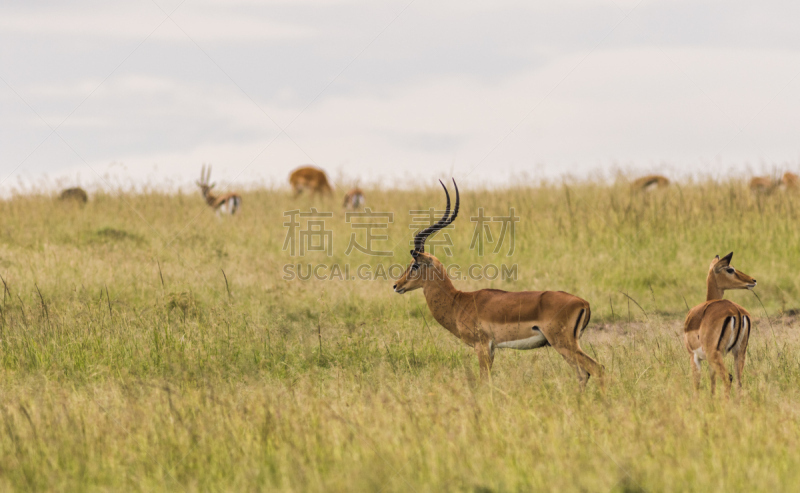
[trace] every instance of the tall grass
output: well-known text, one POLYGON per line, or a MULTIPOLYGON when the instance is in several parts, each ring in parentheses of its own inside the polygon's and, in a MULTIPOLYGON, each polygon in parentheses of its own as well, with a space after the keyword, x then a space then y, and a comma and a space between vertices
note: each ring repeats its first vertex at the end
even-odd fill
POLYGON ((366 191, 370 209, 395 215, 378 247, 395 252, 391 258, 344 254, 353 231, 337 200, 291 199, 286 193, 263 190, 245 194, 241 216, 217 219, 197 194, 99 194, 84 207, 67 205, 44 195, 25 195, 0 203, 0 274, 4 283, 0 317, 0 414, 0 490, 55 490, 510 491, 788 490, 800 480, 797 362, 800 341, 793 329, 795 310, 800 307, 798 197, 785 193, 757 198, 733 180, 727 183, 691 183, 640 196, 625 187, 587 183, 462 192, 462 209, 453 232, 453 257, 437 254, 445 264, 517 264, 518 280, 456 280, 459 289, 566 290, 590 301, 594 318, 583 338, 583 347, 606 367, 609 383, 604 394, 592 383, 580 394, 574 373, 552 349, 498 352, 490 384, 477 384, 477 358, 431 319, 421 293, 393 294, 390 281, 283 281, 286 263, 392 264, 409 261, 410 211, 443 206, 442 190, 366 191), (706 272, 712 256, 734 251, 733 265, 758 279, 762 304, 748 291, 727 294, 757 317, 749 349, 744 391, 729 401, 708 396, 708 376, 699 395, 693 393, 680 326, 687 307, 704 301, 706 272), (333 233, 332 257, 315 251, 300 259, 282 250, 286 234, 284 211, 312 208, 334 212, 326 223, 333 233), (469 247, 479 206, 490 216, 505 215, 512 206, 518 215, 513 256, 488 251, 482 258, 469 247))

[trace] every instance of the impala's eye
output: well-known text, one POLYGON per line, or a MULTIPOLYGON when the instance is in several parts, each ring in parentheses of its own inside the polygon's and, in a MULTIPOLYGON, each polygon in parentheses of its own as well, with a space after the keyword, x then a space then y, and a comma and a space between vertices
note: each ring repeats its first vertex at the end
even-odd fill
POLYGON ((727 268, 726 271, 730 274, 734 274, 736 269, 728 267, 730 268, 727 268))

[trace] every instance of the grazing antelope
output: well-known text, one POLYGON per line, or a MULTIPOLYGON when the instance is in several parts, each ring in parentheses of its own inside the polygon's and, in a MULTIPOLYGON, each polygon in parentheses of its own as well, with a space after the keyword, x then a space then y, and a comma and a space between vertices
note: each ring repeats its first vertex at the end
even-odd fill
POLYGON ((796 190, 800 189, 800 177, 796 174, 787 171, 783 175, 781 180, 781 184, 788 190, 796 190))
POLYGON ((202 194, 208 205, 218 213, 231 214, 235 214, 241 206, 242 199, 237 193, 228 193, 218 196, 212 193, 215 183, 209 184, 211 169, 210 164, 207 169, 204 164, 201 173, 201 179, 195 183, 201 188, 202 194))
POLYGON ((415 237, 411 263, 394 286, 394 291, 400 294, 422 288, 429 308, 436 321, 458 338, 475 349, 480 365, 481 377, 487 377, 492 367, 495 348, 528 349, 552 345, 576 371, 582 389, 591 376, 597 376, 602 383, 603 367, 580 349, 579 339, 589 322, 591 311, 587 301, 562 291, 535 291, 510 292, 494 289, 484 289, 472 292, 464 292, 456 289, 449 278, 442 263, 434 256, 424 251, 425 240, 431 235, 449 225, 457 218, 460 202, 458 189, 454 182, 456 193, 455 209, 450 217, 450 196, 444 184, 447 201, 444 215, 437 223, 418 232, 415 237))
POLYGON ((88 201, 88 195, 86 191, 79 187, 74 187, 63 190, 59 196, 59 199, 63 201, 74 201, 79 203, 84 204, 88 201))
POLYGON ((780 181, 773 180, 771 177, 763 176, 752 178, 749 183, 749 187, 752 192, 758 194, 770 194, 780 185, 780 181))
POLYGON ((304 190, 309 190, 312 195, 325 193, 331 196, 333 192, 328 180, 327 176, 323 170, 310 166, 305 166, 296 169, 291 173, 289 179, 291 186, 295 193, 295 197, 299 196, 304 190))
POLYGON ((347 192, 344 197, 343 207, 348 210, 355 210, 361 207, 365 204, 365 200, 363 192, 360 188, 354 188, 347 192))
POLYGON ((729 395, 733 376, 728 373, 724 361, 724 356, 730 352, 734 354, 736 376, 739 389, 742 384, 742 374, 751 325, 751 319, 748 311, 734 302, 722 299, 726 290, 741 289, 753 289, 756 285, 756 280, 748 275, 733 268, 730 264, 733 252, 721 258, 717 255, 711 262, 707 278, 707 301, 689 310, 685 321, 684 332, 685 345, 690 355, 690 362, 695 388, 699 390, 700 378, 700 361, 708 360, 711 370, 711 393, 714 394, 717 375, 721 378, 725 387, 726 395, 729 395))
POLYGON ((648 175, 638 179, 633 182, 632 187, 635 191, 649 191, 658 188, 664 188, 668 186, 670 182, 666 177, 659 175, 648 175))

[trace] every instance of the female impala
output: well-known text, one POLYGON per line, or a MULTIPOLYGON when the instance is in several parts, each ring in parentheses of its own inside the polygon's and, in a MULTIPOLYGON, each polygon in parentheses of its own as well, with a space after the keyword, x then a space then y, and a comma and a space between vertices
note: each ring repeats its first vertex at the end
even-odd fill
POLYGON ((332 196, 332 189, 329 183, 327 176, 323 170, 310 166, 305 166, 296 169, 291 173, 289 178, 290 184, 295 193, 295 197, 299 196, 304 190, 309 190, 310 194, 313 195, 325 193, 332 196))
POLYGON ((786 171, 783 175, 781 179, 781 184, 785 189, 790 190, 798 190, 800 187, 800 176, 794 173, 786 171))
POLYGON ((241 205, 242 201, 241 197, 235 193, 229 193, 218 196, 212 193, 215 183, 209 184, 211 169, 210 164, 207 169, 204 164, 201 173, 201 179, 195 183, 200 187, 200 189, 208 205, 218 213, 227 213, 232 215, 237 212, 241 205))
POLYGON ((424 243, 429 236, 452 223, 457 217, 460 199, 457 186, 455 208, 450 218, 450 196, 444 184, 447 201, 444 215, 437 223, 417 233, 411 253, 413 260, 394 286, 394 291, 400 294, 422 287, 429 308, 433 316, 442 326, 475 350, 478 356, 482 377, 486 377, 491 369, 496 348, 531 349, 551 345, 577 370, 582 389, 591 375, 602 379, 603 367, 582 351, 578 341, 590 320, 590 305, 585 300, 564 292, 543 291, 508 292, 494 289, 485 289, 473 292, 463 292, 456 289, 446 274, 443 264, 433 256, 424 252, 424 243))
POLYGON ((780 184, 780 181, 777 181, 767 176, 762 176, 758 177, 754 177, 750 180, 749 185, 750 190, 754 193, 759 194, 763 194, 767 195, 772 193, 780 184))
POLYGON ((714 393, 717 374, 722 379, 728 396, 733 378, 728 372, 724 363, 724 357, 729 351, 734 354, 737 383, 740 388, 745 356, 750 333, 751 319, 748 311, 736 303, 723 299, 724 291, 735 289, 753 289, 756 285, 756 280, 732 267, 730 263, 733 251, 721 259, 717 256, 712 260, 707 277, 707 301, 691 309, 685 321, 684 334, 685 344, 689 353, 695 388, 699 388, 700 380, 700 360, 708 359, 711 369, 711 393, 714 393))
POLYGON ((347 210, 354 211, 362 207, 365 203, 365 198, 363 193, 360 188, 354 188, 347 192, 344 197, 343 207, 347 210))

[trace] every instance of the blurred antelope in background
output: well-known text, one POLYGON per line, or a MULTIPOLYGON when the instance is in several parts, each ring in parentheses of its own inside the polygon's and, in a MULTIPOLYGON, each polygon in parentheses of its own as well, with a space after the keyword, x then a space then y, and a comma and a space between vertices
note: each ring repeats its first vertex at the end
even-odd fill
POLYGON ((773 178, 766 176, 762 176, 758 177, 753 177, 750 181, 748 186, 753 193, 760 194, 770 194, 781 184, 780 180, 774 180, 773 178))
POLYGON ((781 184, 786 190, 790 190, 795 191, 800 189, 800 176, 791 172, 786 171, 783 175, 781 180, 781 184))
POLYGON ((290 174, 289 178, 290 184, 294 192, 295 197, 299 196, 303 191, 308 190, 311 195, 322 194, 332 195, 332 189, 329 183, 327 176, 323 170, 310 166, 305 166, 296 169, 290 174))
POLYGON ((203 196, 209 206, 218 213, 229 214, 233 215, 238 211, 241 206, 242 200, 238 194, 234 193, 228 193, 217 196, 212 193, 215 183, 209 184, 211 169, 210 164, 207 168, 204 164, 201 171, 201 179, 196 183, 201 190, 203 196))
POLYGON ((73 201, 78 203, 83 204, 87 203, 88 199, 88 195, 86 191, 79 187, 72 187, 74 188, 69 188, 62 191, 59 196, 59 199, 63 201, 73 201))
POLYGON ((496 348, 526 349, 553 346, 576 371, 582 389, 591 375, 598 377, 602 383, 603 367, 581 350, 579 339, 590 321, 590 306, 587 301, 562 291, 535 291, 510 292, 494 289, 484 289, 472 292, 459 291, 453 285, 442 263, 434 256, 424 252, 425 241, 431 235, 451 224, 458 215, 460 200, 457 185, 455 209, 450 217, 450 196, 443 184, 447 199, 445 213, 437 223, 418 232, 414 239, 414 248, 411 252, 412 262, 394 286, 394 291, 400 294, 422 288, 429 308, 436 321, 458 338, 476 350, 482 378, 488 377, 492 365, 496 348))
POLYGON ((717 255, 711 262, 707 278, 707 301, 689 310, 685 321, 684 330, 685 346, 690 355, 690 363, 695 388, 699 389, 701 374, 700 362, 708 359, 711 376, 711 393, 714 394, 717 375, 721 378, 725 387, 725 394, 729 395, 733 376, 728 373, 724 361, 724 356, 730 352, 734 355, 735 370, 738 386, 742 387, 742 376, 752 320, 748 311, 736 303, 723 299, 725 290, 742 289, 753 289, 756 285, 756 280, 750 276, 737 270, 730 265, 733 252, 720 259, 717 255))
POLYGON ((346 210, 355 210, 361 208, 365 203, 365 198, 363 193, 360 188, 354 188, 349 191, 345 194, 344 199, 343 205, 346 210))
POLYGON ((664 188, 668 186, 670 182, 666 177, 659 175, 648 175, 635 180, 632 184, 633 191, 649 191, 658 188, 664 188))

